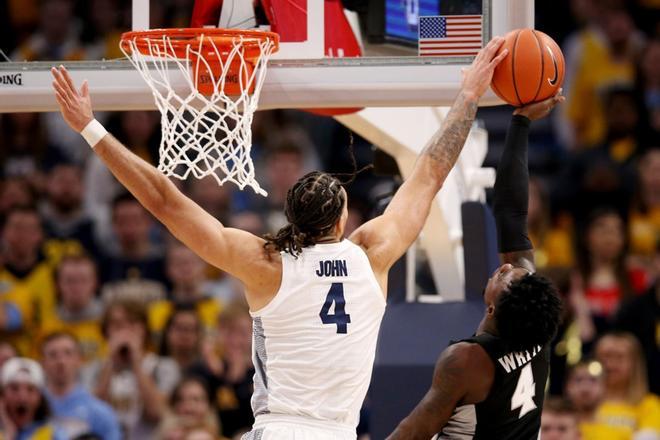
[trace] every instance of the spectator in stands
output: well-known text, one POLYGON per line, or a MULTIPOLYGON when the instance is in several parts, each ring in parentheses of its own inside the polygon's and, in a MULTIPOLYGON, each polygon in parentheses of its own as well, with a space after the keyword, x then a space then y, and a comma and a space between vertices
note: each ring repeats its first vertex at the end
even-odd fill
POLYGON ((534 253, 536 263, 538 268, 553 267, 569 267, 573 264, 574 258, 572 246, 572 238, 570 232, 570 220, 563 219, 562 224, 558 226, 553 225, 550 210, 549 197, 543 182, 537 177, 530 178, 529 193, 528 226, 530 237, 535 246, 534 253))
POLYGON ((2 116, 0 127, 0 138, 3 147, 0 151, 1 166, 2 175, 6 177, 21 177, 33 184, 37 183, 39 171, 46 156, 47 147, 45 130, 43 124, 43 117, 38 113, 9 113, 2 116))
POLYGON ((19 285, 13 285, 4 281, 0 281, 0 341, 6 342, 15 348, 20 349, 22 353, 29 353, 31 348, 31 328, 34 324, 34 312, 33 299, 29 290, 19 285))
POLYGON ((103 314, 103 306, 96 296, 98 286, 96 265, 90 257, 83 255, 64 256, 56 270, 57 298, 57 307, 42 317, 41 334, 45 335, 55 332, 67 332, 75 336, 78 341, 84 363, 100 359, 105 349, 105 343, 99 323, 103 314))
POLYGON ((351 203, 348 207, 348 216, 345 231, 345 235, 348 236, 366 221, 368 216, 368 204, 362 199, 360 197, 349 194, 351 198, 351 203))
POLYGON ((124 438, 129 440, 151 438, 162 419, 166 406, 165 396, 169 395, 179 379, 179 369, 173 360, 160 357, 148 351, 148 329, 146 313, 143 304, 127 301, 108 303, 102 322, 103 332, 108 342, 108 354, 106 359, 92 364, 86 373, 85 383, 88 389, 93 389, 97 396, 111 404, 117 414, 124 431, 124 438))
POLYGON ((38 25, 39 17, 38 0, 24 0, 22 1, 12 1, 4 2, 3 13, 7 13, 7 17, 3 17, 2 23, 9 26, 3 31, 2 49, 7 53, 11 52, 10 48, 13 49, 16 43, 24 40, 30 36, 38 25))
POLYGON ((17 356, 17 352, 15 347, 9 342, 3 339, 4 340, 0 340, 0 371, 3 364, 9 359, 17 356))
POLYGON ((233 213, 229 221, 229 226, 246 231, 258 236, 262 236, 266 232, 263 220, 257 212, 246 210, 233 213))
POLYGON ((649 376, 649 387, 651 392, 660 395, 660 346, 658 342, 658 320, 660 316, 660 238, 656 246, 653 268, 655 282, 644 295, 634 298, 623 304, 617 316, 615 328, 633 333, 641 343, 647 363, 647 372, 649 376))
POLYGON ((620 215, 612 209, 601 209, 592 213, 578 244, 579 276, 574 277, 572 295, 583 296, 591 312, 596 329, 599 333, 611 327, 611 321, 622 300, 632 297, 635 291, 633 274, 628 273, 625 264, 625 252, 626 244, 625 225, 620 215))
POLYGON ((161 428, 162 438, 167 439, 188 439, 192 430, 199 429, 207 430, 213 434, 213 439, 218 438, 219 433, 218 422, 211 405, 211 398, 207 384, 201 378, 193 376, 187 376, 180 381, 173 391, 170 398, 170 414, 161 428))
POLYGON ((600 144, 605 140, 606 130, 603 102, 599 93, 614 85, 633 86, 635 77, 635 66, 643 45, 641 34, 635 29, 633 21, 622 5, 615 2, 603 2, 595 9, 594 26, 586 28, 575 41, 574 47, 569 51, 569 59, 574 61, 568 65, 578 66, 569 70, 569 82, 564 86, 567 98, 565 116, 572 129, 570 138, 572 146, 584 148, 600 144))
POLYGON ((82 352, 78 341, 72 334, 64 332, 56 332, 46 336, 41 345, 41 357, 46 379, 46 388, 45 393, 53 413, 53 422, 71 438, 76 438, 82 435, 94 435, 103 440, 121 440, 121 435, 119 423, 111 407, 106 403, 92 396, 79 382, 79 375, 82 363, 82 352))
POLYGON ((116 239, 115 245, 103 260, 101 265, 104 282, 126 279, 145 279, 165 283, 163 251, 160 245, 153 243, 150 237, 150 230, 154 224, 151 216, 131 194, 123 193, 116 197, 113 203, 112 216, 112 221, 116 239))
MULTIPOLYGON (((638 179, 636 191, 632 201, 630 214, 629 233, 631 253, 635 256, 648 260, 654 255, 656 242, 660 239, 660 144, 648 149, 640 158, 637 165, 638 179)), ((640 261, 639 265, 644 265, 647 261, 640 261)))
POLYGON ((5 266, 0 271, 0 278, 10 289, 17 288, 29 291, 30 299, 36 306, 36 316, 43 316, 46 312, 55 309, 55 290, 52 269, 41 252, 41 246, 43 239, 43 230, 40 216, 34 207, 23 207, 13 209, 7 214, 2 231, 2 257, 5 266))
POLYGON ((627 168, 613 159, 606 148, 601 145, 599 148, 594 148, 574 154, 569 157, 556 181, 553 193, 553 199, 555 210, 568 212, 575 223, 578 231, 589 218, 593 211, 604 206, 611 207, 622 213, 627 213, 630 200, 630 191, 628 183, 627 168))
POLYGON ((596 413, 596 422, 607 427, 611 434, 617 433, 622 438, 658 438, 660 434, 660 398, 648 391, 646 368, 639 342, 630 333, 609 333, 600 338, 595 349, 596 358, 604 367, 605 391, 604 398, 596 413))
MULTIPOLYGON (((225 440, 225 437, 217 437, 217 436, 212 429, 204 427, 195 427, 197 428, 185 429, 176 429, 168 431, 163 437, 163 440, 218 440, 218 438, 221 440, 225 440)), ((237 437, 233 440, 238 440, 241 438, 237 437)))
POLYGON ((656 37, 650 41, 645 50, 640 65, 640 75, 637 86, 641 88, 642 100, 647 110, 647 119, 644 124, 652 130, 656 132, 660 132, 660 38, 657 34, 656 37))
POLYGON ((0 438, 16 440, 33 439, 66 440, 67 436, 50 422, 50 409, 43 391, 45 383, 43 370, 36 361, 26 358, 12 358, 4 364, 0 373, 0 438))
POLYGON ((85 52, 87 59, 94 60, 123 58, 123 55, 119 47, 121 36, 121 31, 118 25, 119 17, 122 11, 116 0, 93 0, 89 3, 88 14, 85 21, 87 26, 83 35, 83 39, 88 42, 85 46, 85 52))
POLYGON ((17 356, 18 354, 15 347, 8 341, 3 339, 4 340, 0 340, 0 372, 4 364, 10 359, 17 356))
POLYGON ((572 367, 568 373, 565 388, 565 396, 574 409, 582 432, 585 437, 594 421, 596 411, 604 395, 604 383, 602 375, 603 371, 602 366, 596 361, 587 359, 583 359, 572 367))
MULTIPOLYGON (((268 200, 274 211, 275 206, 281 209, 284 205, 288 189, 296 182, 298 178, 304 174, 305 169, 304 165, 305 157, 305 153, 308 149, 308 140, 305 135, 297 130, 290 130, 282 135, 283 136, 272 148, 267 154, 265 168, 265 175, 267 182, 269 195, 268 200)), ((276 229, 275 224, 271 225, 269 220, 268 222, 270 227, 276 229)))
POLYGON ((159 353, 163 357, 167 357, 173 359, 178 365, 181 372, 185 371, 193 364, 200 361, 202 346, 204 335, 204 329, 197 309, 191 305, 181 305, 175 307, 168 319, 163 331, 159 353))
POLYGON ((182 244, 174 241, 167 249, 166 260, 166 274, 171 286, 169 299, 151 303, 149 307, 149 316, 150 330, 157 335, 161 333, 166 322, 177 305, 188 305, 194 308, 206 329, 210 329, 215 326, 220 308, 220 304, 215 298, 223 294, 222 287, 218 289, 216 285, 208 281, 206 277, 206 263, 198 256, 182 244))
POLYGON ((19 47, 12 57, 15 61, 72 61, 84 59, 84 52, 79 40, 78 31, 74 16, 74 2, 70 0, 42 0, 39 8, 40 16, 40 26, 37 32, 30 37, 26 42, 19 47))
POLYGON ((158 152, 161 136, 159 121, 160 113, 152 111, 136 111, 134 112, 124 112, 116 113, 108 122, 109 127, 112 127, 118 138, 122 143, 130 146, 131 151, 151 163, 158 163, 158 152))
POLYGON ((193 200, 213 216, 226 225, 231 208, 231 193, 229 185, 220 186, 215 178, 210 175, 202 179, 192 179, 189 183, 190 187, 189 196, 193 200))
POLYGON ((263 217, 266 231, 275 231, 287 223, 283 210, 288 189, 304 174, 306 168, 305 164, 306 154, 309 149, 307 136, 298 129, 288 129, 272 142, 272 146, 265 153, 263 176, 264 174, 264 186, 268 194, 267 198, 250 194, 237 194, 236 197, 246 199, 244 202, 235 201, 234 205, 237 210, 242 210, 246 209, 257 212, 263 217))
MULTIPOLYGON (((580 340, 580 336, 576 331, 579 327, 575 309, 570 302, 570 269, 561 267, 547 267, 538 271, 539 274, 549 279, 556 288, 562 301, 563 307, 559 326, 555 337, 550 346, 550 364, 547 391, 548 395, 554 396, 563 395, 568 368, 580 359, 582 355, 580 340)), ((591 322, 590 315, 588 321, 591 322)))
POLYGON ((610 87, 606 92, 601 92, 603 104, 606 131, 602 145, 603 153, 608 155, 617 165, 627 164, 635 153, 639 153, 642 133, 641 116, 633 85, 610 87))
POLYGON ((550 398, 545 400, 542 413, 541 422, 540 439, 547 440, 580 440, 581 436, 578 426, 578 421, 575 412, 569 402, 559 398, 550 398))
POLYGON ((8 212, 14 208, 34 205, 36 197, 28 182, 24 178, 18 177, 10 177, 3 180, 0 184, 0 218, 4 218, 8 212))
POLYGON ((46 255, 53 264, 56 264, 63 255, 86 253, 90 255, 98 255, 94 235, 94 226, 92 221, 83 209, 82 202, 83 190, 82 171, 78 166, 71 164, 57 164, 48 173, 45 188, 46 198, 40 207, 47 237, 44 247, 46 255))
POLYGON ((211 388, 222 429, 222 434, 227 437, 233 437, 238 434, 249 430, 254 420, 252 414, 250 403, 253 386, 252 379, 254 372, 251 360, 251 343, 252 327, 251 320, 247 307, 241 303, 235 303, 228 306, 220 315, 218 321, 218 346, 216 350, 205 350, 204 355, 204 361, 193 366, 189 369, 189 373, 204 378, 211 388))

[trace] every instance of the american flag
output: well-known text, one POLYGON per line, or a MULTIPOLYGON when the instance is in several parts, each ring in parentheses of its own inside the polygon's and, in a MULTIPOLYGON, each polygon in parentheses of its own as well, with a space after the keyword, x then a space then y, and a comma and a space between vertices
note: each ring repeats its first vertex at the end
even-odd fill
POLYGON ((449 15, 447 16, 423 16, 419 18, 419 56, 465 56, 476 55, 482 46, 482 15, 449 15))

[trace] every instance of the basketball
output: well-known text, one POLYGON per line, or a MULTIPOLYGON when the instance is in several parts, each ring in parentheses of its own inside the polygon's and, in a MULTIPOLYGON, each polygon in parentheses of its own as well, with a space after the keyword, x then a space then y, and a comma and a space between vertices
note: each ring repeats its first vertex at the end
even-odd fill
POLYGON ((514 30, 505 35, 505 42, 500 50, 508 49, 509 53, 495 69, 491 86, 493 90, 501 99, 514 106, 519 107, 535 102, 542 101, 556 94, 563 82, 565 71, 564 58, 560 48, 553 39, 544 33, 533 29, 526 28, 514 30))

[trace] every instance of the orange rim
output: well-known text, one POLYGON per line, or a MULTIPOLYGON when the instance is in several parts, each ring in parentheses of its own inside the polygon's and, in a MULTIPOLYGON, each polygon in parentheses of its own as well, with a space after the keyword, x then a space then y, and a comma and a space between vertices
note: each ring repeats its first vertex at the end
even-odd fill
POLYGON ((158 48, 165 53, 172 51, 179 58, 185 58, 189 46, 195 48, 200 47, 199 37, 203 35, 205 37, 201 42, 201 49, 205 58, 221 58, 225 58, 231 51, 237 37, 241 38, 242 55, 249 59, 255 59, 261 56, 260 44, 268 40, 273 44, 273 53, 279 49, 279 35, 275 33, 255 30, 224 29, 214 28, 173 28, 171 29, 154 29, 150 30, 125 32, 121 37, 121 47, 128 53, 132 53, 132 46, 128 42, 134 42, 136 48, 142 55, 153 56, 153 48, 158 48))

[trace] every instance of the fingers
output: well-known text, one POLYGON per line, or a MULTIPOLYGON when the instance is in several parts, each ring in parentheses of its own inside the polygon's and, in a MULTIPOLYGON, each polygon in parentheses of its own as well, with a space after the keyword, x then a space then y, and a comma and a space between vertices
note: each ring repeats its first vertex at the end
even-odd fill
POLYGON ((495 67, 507 56, 509 52, 508 49, 504 49, 496 56, 495 56, 490 63, 491 67, 495 67))
POLYGON ((73 81, 70 75, 64 66, 60 65, 59 69, 64 79, 68 85, 71 92, 74 96, 78 94, 77 90, 73 81))
POLYGON ((56 90, 55 92, 56 100, 61 108, 63 109, 65 108, 69 108, 69 104, 63 96, 62 96, 60 92, 56 90))
POLYGON ((543 105, 547 107, 548 111, 552 110, 553 107, 559 103, 565 101, 565 97, 560 94, 562 92, 558 92, 557 94, 539 103, 539 104, 543 105))
POLYGON ((82 97, 87 97, 89 94, 89 89, 88 82, 89 81, 85 80, 82 85, 81 88, 80 93, 82 97))
POLYGON ((73 95, 69 89, 69 85, 63 77, 60 71, 55 68, 51 68, 51 72, 54 78, 54 80, 52 84, 56 92, 56 96, 59 95, 60 100, 64 107, 68 108, 71 106, 73 99, 73 95))
POLYGON ((52 69, 51 67, 51 74, 52 74, 54 78, 56 83, 60 86, 65 93, 66 93, 68 88, 68 84, 62 75, 62 74, 57 68, 53 67, 52 69))
POLYGON ((489 62, 492 61, 502 45, 504 44, 505 40, 504 38, 497 36, 492 39, 489 42, 480 52, 478 56, 480 55, 489 62))
POLYGON ((60 92, 71 100, 78 95, 78 93, 74 86, 73 82, 67 70, 62 66, 58 68, 51 68, 51 73, 55 79, 55 81, 61 88, 60 92))
POLYGON ((61 101, 67 107, 68 107, 72 104, 71 99, 64 88, 59 82, 55 81, 52 84, 55 90, 56 96, 60 102, 61 101))

